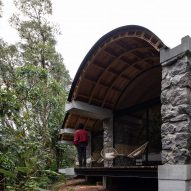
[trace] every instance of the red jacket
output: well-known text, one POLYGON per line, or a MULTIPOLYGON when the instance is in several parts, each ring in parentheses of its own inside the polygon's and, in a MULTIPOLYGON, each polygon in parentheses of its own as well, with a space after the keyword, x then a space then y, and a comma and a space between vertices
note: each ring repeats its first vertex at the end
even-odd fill
POLYGON ((78 129, 80 130, 76 130, 76 132, 74 134, 74 145, 78 145, 79 141, 80 142, 88 143, 88 132, 87 131, 83 129, 78 129))

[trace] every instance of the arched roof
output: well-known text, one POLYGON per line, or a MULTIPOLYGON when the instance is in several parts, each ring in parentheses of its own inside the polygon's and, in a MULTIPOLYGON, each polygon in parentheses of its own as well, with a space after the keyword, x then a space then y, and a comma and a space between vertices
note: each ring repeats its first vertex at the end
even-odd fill
MULTIPOLYGON (((148 99, 156 97, 160 90, 160 86, 161 78, 155 76, 161 76, 160 58, 159 53, 160 49, 165 46, 161 40, 151 31, 143 27, 135 25, 127 25, 129 26, 124 26, 111 31, 99 39, 86 55, 81 64, 77 72, 72 84, 68 99, 69 102, 73 100, 85 102, 89 104, 113 110, 119 109, 123 109, 123 107, 128 107, 140 101, 140 96, 143 102, 148 99), (148 94, 148 89, 152 89, 152 91, 148 94)), ((72 116, 67 115, 64 123, 70 126, 75 123, 70 123, 72 120, 72 116)), ((78 119, 79 120, 78 116, 73 116, 73 122, 78 119)), ((89 119, 89 121, 93 120, 90 126, 95 123, 94 119, 89 119)))

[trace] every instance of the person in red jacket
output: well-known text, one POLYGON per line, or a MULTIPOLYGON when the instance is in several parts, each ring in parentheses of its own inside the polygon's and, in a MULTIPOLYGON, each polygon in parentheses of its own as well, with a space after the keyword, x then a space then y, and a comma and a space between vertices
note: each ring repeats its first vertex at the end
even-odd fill
POLYGON ((88 144, 88 132, 84 129, 84 125, 81 123, 79 123, 77 129, 74 134, 74 145, 76 146, 78 154, 78 158, 79 164, 80 167, 84 166, 85 168, 86 164, 86 148, 88 144))

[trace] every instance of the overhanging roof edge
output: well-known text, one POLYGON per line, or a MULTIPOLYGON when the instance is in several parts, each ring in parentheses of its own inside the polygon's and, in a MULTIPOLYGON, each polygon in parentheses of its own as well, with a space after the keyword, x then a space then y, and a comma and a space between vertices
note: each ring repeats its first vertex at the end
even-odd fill
POLYGON ((102 120, 106 118, 111 118, 113 115, 113 111, 108 109, 99 107, 100 106, 91 105, 87 103, 79 101, 76 101, 72 100, 72 101, 66 104, 65 107, 65 111, 69 112, 70 113, 77 113, 82 115, 80 116, 87 116, 93 118, 100 119, 102 120))

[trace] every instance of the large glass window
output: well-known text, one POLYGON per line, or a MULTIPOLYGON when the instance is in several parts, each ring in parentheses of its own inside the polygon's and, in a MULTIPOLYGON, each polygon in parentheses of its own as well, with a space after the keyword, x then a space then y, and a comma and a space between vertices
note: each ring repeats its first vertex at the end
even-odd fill
POLYGON ((118 115, 115 117, 114 128, 114 133, 115 135, 114 140, 115 144, 115 148, 117 148, 119 152, 123 153, 127 153, 132 151, 136 148, 148 141, 150 143, 149 144, 144 156, 144 160, 147 162, 151 161, 154 162, 161 161, 161 134, 160 129, 161 125, 160 104, 157 105, 143 108, 142 108, 132 112, 128 112, 128 110, 122 114, 118 115))

